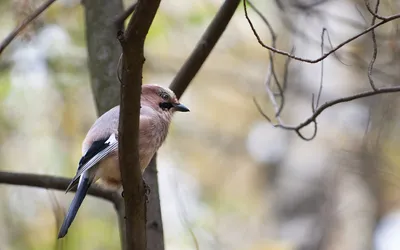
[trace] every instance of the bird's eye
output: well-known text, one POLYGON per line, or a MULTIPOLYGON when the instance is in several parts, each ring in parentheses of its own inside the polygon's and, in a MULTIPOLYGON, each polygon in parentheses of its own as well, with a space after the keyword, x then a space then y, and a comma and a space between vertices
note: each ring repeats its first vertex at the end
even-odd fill
POLYGON ((167 100, 169 100, 169 95, 167 93, 163 92, 160 94, 160 95, 162 99, 167 100))
POLYGON ((171 103, 167 102, 163 102, 159 104, 160 108, 164 110, 168 110, 172 108, 173 106, 171 103))

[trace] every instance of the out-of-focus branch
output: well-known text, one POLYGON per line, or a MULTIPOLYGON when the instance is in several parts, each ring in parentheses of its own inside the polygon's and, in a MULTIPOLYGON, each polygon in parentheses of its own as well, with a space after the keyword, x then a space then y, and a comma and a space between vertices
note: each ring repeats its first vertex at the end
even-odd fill
MULTIPOLYGON (((111 1, 107 0, 83 0, 85 14, 86 36, 88 55, 88 63, 91 79, 91 85, 96 106, 98 117, 113 107, 119 104, 120 100, 120 84, 116 79, 116 75, 119 58, 121 53, 121 49, 115 37, 119 28, 115 24, 115 17, 123 14, 123 0, 117 0, 111 1)), ((121 244, 121 249, 126 249, 125 229, 124 210, 124 201, 118 193, 118 197, 116 209, 118 220, 121 244)))
POLYGON ((17 36, 21 31, 35 19, 52 4, 57 0, 49 0, 44 3, 36 10, 31 14, 19 25, 1 42, 0 47, 0 56, 3 51, 17 36))
MULTIPOLYGON (((376 95, 383 94, 391 93, 400 92, 400 86, 393 87, 387 87, 379 88, 376 90, 368 91, 345 97, 336 99, 325 103, 316 109, 310 117, 303 122, 296 126, 288 125, 280 123, 281 124, 272 124, 273 126, 288 130, 295 131, 302 139, 307 140, 312 140, 315 136, 317 132, 316 120, 319 115, 324 111, 329 108, 338 104, 348 102, 359 99, 376 95), (309 138, 304 137, 301 133, 300 130, 305 127, 313 122, 315 127, 314 130, 314 134, 309 138)), ((256 101, 255 103, 260 113, 270 122, 272 122, 268 115, 263 112, 259 104, 256 101)))
MULTIPOLYGON (((375 30, 373 30, 371 31, 373 46, 373 54, 370 62, 368 68, 368 74, 369 82, 371 86, 372 89, 376 91, 377 89, 374 83, 374 81, 372 77, 372 73, 375 61, 376 61, 378 51, 377 46, 377 44, 375 30)), ((377 0, 374 12, 371 12, 369 5, 369 1, 366 1, 366 5, 368 9, 371 13, 375 13, 373 15, 371 25, 374 25, 377 18, 376 14, 378 13, 380 2, 380 0, 377 0)))
POLYGON ((146 215, 145 190, 139 163, 138 141, 140 102, 143 64, 145 60, 144 55, 144 44, 146 36, 155 16, 161 0, 138 0, 135 11, 128 25, 125 33, 119 31, 118 38, 123 49, 122 65, 121 101, 120 108, 119 133, 119 162, 124 193, 125 209, 126 243, 126 250, 146 250, 146 215))
MULTIPOLYGON (((65 191, 70 183, 70 178, 58 177, 54 176, 37 174, 23 173, 8 172, 0 171, 0 184, 5 184, 32 187, 65 191)), ((88 194, 98 198, 101 198, 112 203, 117 213, 119 223, 121 238, 124 231, 124 213, 123 200, 121 196, 118 192, 107 190, 100 187, 94 184, 88 189, 88 194)), ((75 192, 76 191, 76 187, 70 191, 75 192)))
MULTIPOLYGON (((65 191, 69 184, 71 180, 69 178, 59 177, 47 175, 34 174, 22 173, 8 172, 0 171, 0 184, 5 184, 25 186, 65 191)), ((104 199, 111 202, 115 205, 119 203, 122 198, 120 196, 117 192, 115 192, 103 189, 94 184, 89 189, 88 194, 96 197, 104 199)), ((70 191, 76 191, 76 188, 74 188, 70 191)))
POLYGON ((88 63, 91 79, 91 85, 97 109, 98 117, 113 107, 119 104, 120 100, 120 86, 116 76, 118 61, 121 54, 121 48, 115 38, 118 30, 114 23, 115 17, 123 13, 123 4, 122 0, 116 0, 112 1, 106 0, 85 0, 84 3, 86 30, 85 28, 88 54, 88 63))
MULTIPOLYGON (((315 105, 314 104, 314 96, 312 99, 312 109, 314 113, 316 108, 317 109, 319 105, 320 100, 322 93, 323 87, 324 69, 324 61, 321 61, 320 81, 320 84, 318 92, 317 99, 315 105)), ((324 34, 328 32, 326 28, 323 28, 323 30, 321 36, 321 45, 320 47, 321 51, 321 55, 323 55, 324 51, 324 34)))
MULTIPOLYGON (((269 51, 269 64, 265 81, 265 85, 266 91, 272 103, 275 110, 275 116, 279 123, 281 121, 280 115, 283 109, 285 101, 283 88, 277 76, 276 71, 274 66, 275 62, 275 54, 273 51, 269 51), (271 88, 272 86, 272 76, 278 89, 278 93, 275 95, 271 88), (279 96, 281 99, 279 105, 275 96, 279 96)), ((276 48, 277 36, 274 30, 268 20, 255 6, 250 0, 248 2, 250 6, 263 21, 266 25, 270 34, 272 42, 272 46, 276 48)))
MULTIPOLYGON (((366 97, 380 94, 396 92, 400 92, 400 86, 379 88, 376 87, 372 78, 373 67, 378 53, 375 29, 381 25, 390 21, 400 18, 400 14, 394 15, 387 17, 382 17, 377 15, 379 8, 380 1, 377 0, 374 11, 369 8, 369 2, 365 0, 368 9, 373 16, 370 27, 357 35, 347 40, 336 47, 333 47, 327 29, 324 28, 321 35, 321 57, 314 60, 301 58, 293 56, 293 52, 289 53, 275 49, 276 45, 276 34, 266 18, 262 14, 249 0, 243 0, 246 19, 249 23, 251 28, 259 43, 264 47, 268 49, 270 57, 270 65, 267 76, 266 83, 267 88, 266 90, 270 98, 275 111, 276 124, 273 123, 270 117, 263 112, 260 106, 255 99, 253 99, 259 111, 273 126, 288 130, 294 131, 303 139, 308 141, 314 139, 317 134, 317 117, 326 109, 337 104, 347 102, 366 97), (368 68, 368 76, 372 91, 370 91, 359 93, 346 97, 336 99, 319 106, 320 99, 322 94, 323 84, 323 61, 328 55, 333 54, 344 45, 369 32, 372 32, 372 37, 374 48, 374 52, 368 68), (279 105, 275 98, 276 95, 283 97, 283 91, 286 87, 287 76, 288 72, 288 68, 285 64, 284 83, 284 87, 280 89, 280 84, 276 82, 280 93, 274 94, 270 88, 271 77, 274 73, 273 62, 274 53, 285 55, 290 59, 294 59, 305 62, 312 63, 321 62, 321 74, 320 85, 316 100, 314 100, 314 95, 312 95, 312 100, 311 104, 312 110, 312 115, 303 122, 298 125, 286 125, 280 117, 280 113, 283 107, 282 103, 279 105), (247 4, 249 5, 264 22, 266 24, 272 38, 272 46, 265 45, 261 40, 248 15, 247 4), (314 126, 314 133, 309 137, 307 137, 302 134, 301 129, 312 123, 314 126), (331 47, 330 51, 328 53, 324 53, 324 35, 326 34, 331 47), (377 24, 375 24, 376 19, 381 19, 382 21, 377 24)), ((277 80, 275 76, 275 82, 277 80)))
POLYGON ((170 87, 174 92, 179 99, 192 80, 196 75, 209 55, 221 36, 235 12, 241 0, 225 0, 225 1, 197 44, 194 50, 179 71, 175 77, 170 85, 170 87))
POLYGON ((123 30, 124 28, 124 23, 127 18, 133 13, 136 7, 137 3, 137 1, 130 6, 122 13, 115 19, 115 25, 118 30, 123 30))
POLYGON ((245 16, 249 24, 251 29, 257 40, 260 45, 265 48, 278 54, 286 56, 298 61, 315 64, 323 60, 344 46, 364 35, 381 26, 392 21, 400 18, 400 14, 397 14, 389 16, 377 23, 369 27, 363 31, 349 38, 332 49, 324 54, 324 55, 316 59, 310 59, 296 56, 289 52, 284 51, 268 45, 263 42, 257 32, 251 20, 248 15, 247 6, 247 0, 243 0, 245 16))
POLYGON ((151 191, 149 197, 149 202, 147 206, 147 225, 146 223, 147 231, 147 250, 164 250, 164 238, 162 218, 161 212, 160 199, 158 179, 157 162, 157 155, 155 154, 152 159, 149 165, 144 173, 144 178, 149 187, 151 191))

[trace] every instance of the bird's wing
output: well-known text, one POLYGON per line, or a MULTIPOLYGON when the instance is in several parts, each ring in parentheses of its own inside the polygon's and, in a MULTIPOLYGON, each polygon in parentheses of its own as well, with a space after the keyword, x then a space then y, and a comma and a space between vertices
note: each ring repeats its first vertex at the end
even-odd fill
POLYGON ((85 155, 81 158, 77 172, 75 176, 71 181, 69 185, 66 190, 66 192, 70 191, 78 182, 81 175, 89 169, 94 166, 100 161, 106 157, 112 152, 118 149, 118 141, 116 138, 115 134, 111 134, 109 138, 105 140, 100 140, 93 142, 93 143, 85 155))

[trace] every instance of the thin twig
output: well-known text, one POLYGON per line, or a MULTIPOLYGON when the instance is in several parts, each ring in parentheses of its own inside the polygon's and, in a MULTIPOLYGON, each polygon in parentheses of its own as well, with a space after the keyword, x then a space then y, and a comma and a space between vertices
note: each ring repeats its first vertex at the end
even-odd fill
MULTIPOLYGON (((354 100, 381 94, 400 92, 400 86, 396 86, 394 87, 388 87, 378 88, 375 92, 374 90, 370 91, 363 92, 345 97, 336 99, 325 103, 316 109, 315 110, 312 115, 303 122, 296 126, 281 124, 282 123, 275 124, 271 124, 275 127, 284 129, 294 131, 303 139, 310 140, 310 138, 305 138, 299 134, 301 129, 314 122, 315 129, 313 138, 315 137, 317 128, 316 124, 316 120, 322 112, 331 107, 341 103, 349 102, 354 100)), ((259 105, 255 102, 258 110, 264 118, 265 118, 271 123, 271 119, 264 113, 259 105)))
POLYGON ((287 56, 295 60, 308 63, 313 63, 311 64, 317 63, 326 58, 330 55, 334 53, 341 48, 346 45, 362 36, 379 27, 387 23, 400 18, 400 14, 397 14, 386 17, 385 19, 378 23, 369 27, 363 31, 347 39, 328 52, 322 56, 316 59, 311 59, 299 57, 294 55, 290 53, 265 44, 261 39, 248 15, 246 4, 247 0, 243 0, 244 5, 245 17, 249 24, 251 29, 257 40, 260 45, 265 48, 281 55, 287 56))
MULTIPOLYGON (((324 60, 322 60, 321 63, 321 70, 320 81, 320 85, 317 97, 316 103, 315 107, 313 104, 313 111, 318 108, 322 92, 323 86, 323 80, 324 64, 324 60)), ((327 29, 325 28, 323 28, 321 36, 321 55, 323 55, 324 49, 324 37, 326 31, 327 33, 327 29)))
POLYGON ((382 16, 378 14, 378 9, 380 2, 380 0, 377 0, 376 6, 375 7, 375 11, 372 10, 370 6, 370 1, 368 0, 364 0, 366 6, 371 15, 376 19, 385 20, 388 18, 383 16, 382 16))
MULTIPOLYGON (((277 122, 282 123, 281 117, 280 116, 280 112, 281 108, 276 101, 274 94, 270 88, 270 86, 266 84, 265 83, 266 87, 266 91, 270 99, 275 111, 275 118, 279 121, 277 122)), ((268 75, 266 80, 267 82, 268 80, 268 75)))
MULTIPOLYGON (((285 98, 284 94, 283 89, 279 81, 275 70, 274 63, 274 55, 271 51, 269 55, 270 61, 270 70, 272 73, 272 75, 274 78, 275 83, 278 89, 278 93, 277 94, 281 99, 279 104, 278 106, 276 100, 274 100, 276 106, 276 108, 277 106, 275 115, 276 117, 280 116, 281 113, 283 109, 285 102, 285 98)), ((269 81, 266 87, 269 89, 270 89, 269 81)), ((272 98, 275 99, 275 95, 273 93, 272 98)))
POLYGON ((189 57, 182 66, 170 85, 170 89, 174 91, 177 97, 180 98, 183 93, 198 72, 225 30, 228 24, 235 12, 241 0, 226 0, 220 8, 208 27, 204 33, 189 57))
MULTIPOLYGON (((266 90, 273 105, 275 110, 275 116, 280 122, 280 115, 284 107, 285 99, 283 88, 277 76, 276 71, 274 66, 275 58, 275 53, 269 50, 269 64, 267 72, 267 76, 265 82, 266 90), (273 77, 279 93, 275 94, 281 98, 279 105, 276 100, 275 95, 271 89, 271 79, 273 77)), ((273 47, 276 47, 277 37, 276 33, 272 27, 268 20, 256 7, 250 0, 247 0, 250 6, 263 21, 267 25, 269 32, 271 36, 272 44, 273 47)))
POLYGON ((277 36, 274 30, 268 20, 255 6, 250 0, 247 0, 247 1, 249 5, 263 21, 266 24, 271 35, 272 41, 276 41, 277 40, 277 36))
POLYGON ((278 127, 283 128, 289 130, 295 131, 298 135, 298 136, 304 140, 309 141, 314 139, 317 133, 317 129, 318 129, 316 121, 312 121, 314 125, 314 131, 312 136, 307 138, 308 137, 303 136, 301 132, 299 131, 303 128, 302 127, 298 128, 289 126, 284 124, 281 120, 276 124, 272 123, 272 121, 270 117, 263 111, 261 107, 258 103, 254 97, 253 100, 253 101, 260 114, 269 122, 275 127, 278 127))
MULTIPOLYGON (((291 58, 289 57, 287 57, 285 61, 284 69, 284 73, 282 86, 282 90, 285 91, 286 91, 288 84, 287 85, 289 73, 289 65, 291 61, 291 58)), ((295 47, 292 48, 290 53, 293 54, 295 51, 295 47)))
MULTIPOLYGON (((368 76, 369 82, 372 88, 372 89, 376 91, 377 89, 372 78, 372 73, 375 61, 377 57, 377 53, 378 53, 376 37, 375 30, 374 30, 371 31, 373 44, 373 54, 370 62, 368 68, 368 76)), ((379 8, 380 0, 377 0, 374 13, 378 13, 379 8)), ((371 25, 374 25, 377 18, 376 15, 373 15, 371 25)), ((366 0, 366 6, 367 4, 369 11, 370 9, 368 0, 366 0)))
POLYGON ((3 51, 17 36, 23 29, 35 19, 45 10, 52 4, 57 0, 48 0, 48 1, 44 3, 37 9, 32 13, 19 25, 1 42, 0 47, 0 55, 1 55, 3 51))

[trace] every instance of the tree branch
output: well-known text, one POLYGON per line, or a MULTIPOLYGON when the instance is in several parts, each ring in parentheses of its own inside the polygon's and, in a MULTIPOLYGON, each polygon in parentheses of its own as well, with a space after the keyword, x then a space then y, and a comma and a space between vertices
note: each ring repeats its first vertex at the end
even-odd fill
POLYGON ((120 109, 119 132, 119 162, 124 192, 125 210, 125 217, 127 250, 146 250, 146 216, 145 193, 144 186, 139 163, 138 142, 140 103, 143 64, 145 60, 144 55, 144 44, 146 36, 158 9, 161 0, 139 0, 136 7, 135 12, 129 23, 125 34, 121 31, 118 36, 123 51, 122 64, 121 103, 120 109))
POLYGON ((31 14, 19 25, 1 42, 0 47, 0 55, 1 55, 3 51, 17 36, 23 29, 35 19, 45 10, 52 4, 57 0, 48 0, 48 1, 44 3, 36 10, 31 14))
POLYGON ((326 53, 322 56, 316 59, 312 59, 304 58, 296 56, 291 53, 278 49, 272 46, 267 45, 262 41, 251 20, 248 15, 247 8, 247 0, 243 0, 245 15, 246 18, 255 37, 260 45, 268 50, 276 53, 282 55, 289 57, 298 61, 315 64, 323 60, 344 46, 364 35, 389 22, 400 18, 400 14, 397 14, 389 16, 377 23, 369 27, 363 31, 347 39, 326 53))
MULTIPOLYGON (((0 184, 4 184, 33 187, 48 189, 52 189, 61 191, 65 191, 69 184, 71 180, 70 178, 59 177, 47 175, 34 174, 26 173, 22 173, 8 172, 0 171, 0 184)), ((113 203, 115 209, 117 213, 120 231, 121 241, 123 247, 124 245, 123 234, 125 226, 124 221, 124 213, 123 200, 120 194, 117 192, 104 189, 95 184, 94 184, 88 189, 88 194, 95 197, 100 198, 113 203)), ((75 192, 76 191, 76 187, 70 191, 75 192)))
POLYGON ((185 62, 175 77, 170 85, 170 89, 173 90, 177 97, 180 98, 183 93, 202 66, 221 36, 235 12, 241 0, 225 0, 225 1, 203 35, 188 59, 185 62))
POLYGON ((137 1, 130 6, 122 13, 115 19, 115 25, 118 30, 124 30, 124 23, 127 18, 133 13, 136 7, 137 3, 137 1))
MULTIPOLYGON (((338 104, 348 102, 359 99, 376 95, 389 93, 400 92, 400 86, 393 87, 385 87, 374 90, 363 92, 345 97, 332 100, 325 103, 316 109, 314 111, 312 115, 303 122, 296 126, 283 124, 284 123, 271 124, 276 127, 288 130, 295 131, 302 139, 306 140, 310 140, 314 139, 317 133, 317 125, 316 118, 320 115, 327 109, 338 104), (312 123, 314 124, 314 131, 312 136, 308 138, 302 135, 300 131, 303 128, 307 126, 312 123)), ((262 110, 259 104, 256 101, 255 103, 259 111, 263 116, 267 120, 272 123, 271 119, 262 110)))
MULTIPOLYGON (((65 191, 71 181, 70 178, 58 177, 47 175, 20 173, 8 172, 0 171, 0 184, 5 184, 25 186, 65 191)), ((118 205, 121 199, 119 193, 115 192, 104 189, 94 184, 89 189, 88 194, 92 195, 92 196, 104 199, 111 202, 116 206, 118 205)), ((75 192, 77 188, 73 188, 72 191, 75 192)))
POLYGON ((157 155, 155 154, 152 159, 149 165, 144 173, 144 178, 147 184, 149 185, 151 192, 150 191, 149 202, 147 208, 147 225, 146 223, 147 231, 147 250, 164 250, 164 239, 162 217, 161 212, 160 199, 158 179, 157 162, 157 155))

